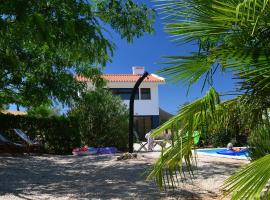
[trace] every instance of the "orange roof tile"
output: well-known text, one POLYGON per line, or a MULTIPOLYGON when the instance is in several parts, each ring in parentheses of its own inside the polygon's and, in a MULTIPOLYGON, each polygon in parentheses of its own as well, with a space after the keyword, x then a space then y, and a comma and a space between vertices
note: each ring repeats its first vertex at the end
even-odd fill
MULTIPOLYGON (((110 82, 135 82, 141 77, 140 75, 126 74, 105 74, 101 77, 110 82)), ((152 74, 148 76, 144 80, 144 82, 154 82, 165 83, 165 79, 156 75, 152 74)), ((77 75, 76 78, 79 81, 90 81, 89 79, 79 75, 77 75)))

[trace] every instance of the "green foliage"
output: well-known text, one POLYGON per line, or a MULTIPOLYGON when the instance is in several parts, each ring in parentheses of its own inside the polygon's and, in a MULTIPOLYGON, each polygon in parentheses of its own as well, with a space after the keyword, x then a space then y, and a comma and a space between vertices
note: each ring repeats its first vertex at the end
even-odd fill
POLYGON ((112 95, 108 90, 104 89, 96 89, 95 91, 91 91, 83 94, 80 100, 76 106, 70 113, 70 115, 75 117, 79 120, 80 131, 82 138, 82 142, 86 145, 90 146, 99 147, 114 146, 124 151, 127 147, 128 129, 128 114, 127 109, 120 98, 112 95))
POLYGON ((269 168, 268 169, 270 158, 269 159, 270 147, 270 134, 269 123, 263 125, 259 125, 251 131, 251 135, 249 139, 250 151, 249 155, 253 162, 246 166, 245 166, 237 172, 234 175, 227 179, 223 187, 225 191, 225 194, 233 193, 232 199, 269 199, 270 197, 269 189, 265 188, 270 179, 269 168))
MULTIPOLYGON (((209 140, 211 140, 207 142, 215 147, 226 147, 229 142, 232 142, 233 138, 232 134, 228 131, 224 130, 223 131, 216 133, 215 133, 211 135, 209 140)), ((235 143, 234 146, 236 146, 235 143)))
POLYGON ((232 200, 236 200, 243 199, 251 200, 256 199, 256 200, 263 199, 270 199, 269 188, 262 192, 265 187, 269 181, 270 177, 270 166, 269 164, 270 160, 270 156, 269 154, 245 166, 234 174, 229 178, 227 179, 223 187, 224 190, 226 191, 225 194, 229 194, 232 193, 232 200))
POLYGON ((34 1, 22 0, 20 1, 2 1, 0 7, 0 78, 0 105, 13 103, 24 106, 38 106, 42 104, 47 104, 56 99, 60 102, 65 104, 69 104, 75 99, 76 101, 78 91, 83 91, 85 87, 84 83, 77 82, 74 78, 74 74, 81 74, 96 81, 97 75, 100 74, 98 66, 104 65, 111 60, 115 46, 107 37, 109 32, 114 31, 129 42, 131 42, 133 38, 142 36, 145 32, 152 33, 155 12, 144 5, 137 4, 130 0, 93 0, 89 1, 75 0, 66 1, 58 0, 46 0, 34 1), (104 27, 111 27, 107 29, 104 27))
POLYGON ((173 132, 173 138, 171 142, 173 148, 167 148, 163 149, 161 156, 159 160, 155 162, 153 168, 151 172, 148 176, 148 180, 149 179, 155 180, 158 185, 161 189, 165 187, 171 188, 175 187, 178 180, 183 174, 185 177, 185 172, 183 169, 184 164, 188 167, 188 171, 192 172, 193 168, 192 165, 195 164, 195 160, 192 154, 192 148, 194 140, 192 136, 184 136, 178 133, 173 132))
MULTIPOLYGON (((178 115, 157 129, 154 135, 158 134, 163 127, 174 128, 176 133, 183 130, 183 136, 188 132, 185 128, 185 123, 179 120, 183 118, 189 120, 190 130, 200 128, 202 134, 208 137, 212 134, 219 133, 222 129, 242 137, 241 133, 251 132, 252 136, 250 141, 254 148, 254 158, 258 158, 268 153, 267 144, 268 132, 263 126, 269 123, 268 111, 270 107, 270 50, 269 36, 270 8, 270 1, 266 0, 194 0, 156 0, 157 8, 164 17, 166 31, 170 34, 176 44, 188 43, 192 44, 196 43, 200 46, 197 52, 191 52, 186 56, 167 56, 165 63, 168 67, 161 70, 162 74, 174 81, 178 81, 189 86, 203 78, 204 82, 202 89, 207 85, 213 86, 213 76, 219 72, 230 72, 238 82, 234 91, 228 94, 235 94, 236 98, 219 103, 210 100, 208 105, 201 104, 204 97, 199 101, 197 100, 184 107, 178 115), (186 109, 190 111, 193 116, 188 113, 186 109), (191 111, 198 110, 196 114, 191 111)), ((268 166, 269 156, 268 155, 255 161, 226 181, 225 187, 229 193, 233 193, 233 199, 250 199, 257 198, 269 180, 268 166)), ((174 160, 174 154, 164 159, 162 155, 153 172, 157 171, 159 166, 174 160)), ((183 145, 175 155, 184 152, 182 148, 188 148, 183 145)), ((175 161, 171 171, 176 171, 173 167, 179 165, 175 161)), ((190 151, 181 157, 190 156, 190 151)), ((167 151, 173 151, 175 147, 173 146, 167 151)))
POLYGON ((60 116, 60 110, 59 110, 55 108, 53 108, 47 105, 40 105, 40 106, 28 109, 27 111, 28 115, 38 117, 45 117, 60 116))
POLYGON ((170 66, 160 71, 176 81, 180 81, 185 84, 191 85, 200 79, 204 78, 205 83, 213 84, 213 75, 219 71, 232 71, 235 77, 240 80, 239 88, 244 91, 252 92, 255 87, 260 94, 269 89, 268 83, 269 77, 269 53, 268 26, 265 22, 270 20, 268 13, 270 6, 269 1, 258 1, 248 0, 243 2, 231 0, 227 1, 219 0, 221 1, 204 0, 178 1, 174 0, 164 1, 157 1, 157 6, 164 16, 165 26, 165 30, 174 37, 174 42, 179 43, 197 42, 199 46, 198 52, 192 52, 187 56, 169 56, 166 63, 170 66), (254 15, 259 19, 254 20, 254 15))
POLYGON ((75 118, 67 118, 63 116, 56 116, 44 118, 43 117, 25 116, 21 116, 17 115, 17 116, 6 114, 0 114, 1 130, 7 130, 15 128, 18 128, 24 131, 33 139, 37 137, 41 138, 45 148, 45 153, 64 154, 70 154, 73 148, 80 146, 81 139, 79 133, 78 124, 75 118))
POLYGON ((251 135, 248 142, 250 147, 251 147, 250 156, 252 160, 255 160, 260 158, 266 155, 270 154, 270 129, 269 125, 261 125, 256 128, 257 129, 252 130, 251 135))
POLYGON ((167 129, 172 129, 171 146, 164 150, 161 155, 160 159, 154 164, 153 169, 148 178, 156 180, 159 186, 162 187, 172 184, 173 187, 175 176, 180 176, 184 172, 182 168, 186 164, 188 171, 192 171, 192 164, 194 160, 192 154, 192 147, 194 144, 193 132, 198 131, 205 134, 212 130, 207 129, 212 126, 206 126, 206 124, 211 124, 216 118, 215 112, 220 102, 219 96, 217 92, 212 88, 206 93, 205 96, 185 106, 181 109, 180 113, 164 123, 154 131, 152 135, 155 137, 163 133, 167 129), (167 178, 167 181, 163 180, 167 178))
POLYGON ((246 133, 240 133, 236 131, 238 130, 234 130, 234 132, 224 129, 222 129, 217 132, 212 134, 213 135, 208 135, 209 138, 206 138, 209 140, 206 140, 208 145, 212 145, 215 147, 226 147, 229 142, 233 144, 234 146, 239 147, 247 146, 247 139, 248 137, 246 133))
POLYGON ((204 143, 204 145, 212 145, 215 147, 226 147, 228 143, 232 143, 233 145, 238 147, 247 146, 248 143, 247 142, 248 135, 244 132, 239 132, 239 130, 232 130, 228 128, 230 127, 226 128, 228 129, 221 127, 215 132, 214 132, 211 134, 204 135, 204 137, 200 139, 203 141, 202 147, 204 143))
POLYGON ((161 126, 157 128, 153 134, 153 136, 156 136, 160 134, 167 129, 174 127, 179 130, 179 129, 183 130, 184 134, 187 132, 192 133, 196 130, 200 129, 200 132, 205 132, 204 128, 206 127, 204 125, 208 123, 213 119, 214 115, 212 115, 216 109, 215 105, 220 103, 219 95, 215 90, 214 88, 210 88, 210 89, 206 94, 205 96, 199 99, 198 99, 182 108, 179 114, 173 117, 161 126), (198 120, 199 118, 203 119, 199 122, 198 120))

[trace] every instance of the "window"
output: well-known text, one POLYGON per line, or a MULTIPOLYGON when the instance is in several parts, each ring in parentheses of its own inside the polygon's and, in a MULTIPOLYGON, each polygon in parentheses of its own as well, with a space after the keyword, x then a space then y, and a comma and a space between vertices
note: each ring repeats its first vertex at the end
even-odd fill
POLYGON ((150 100, 151 98, 150 88, 142 88, 140 89, 141 91, 141 99, 144 100, 150 100))
MULTIPOLYGON (((132 88, 110 88, 109 90, 111 91, 113 95, 120 96, 122 100, 128 100, 130 99, 131 91, 132 93, 132 88)), ((135 99, 139 99, 139 93, 137 90, 135 97, 135 99)))

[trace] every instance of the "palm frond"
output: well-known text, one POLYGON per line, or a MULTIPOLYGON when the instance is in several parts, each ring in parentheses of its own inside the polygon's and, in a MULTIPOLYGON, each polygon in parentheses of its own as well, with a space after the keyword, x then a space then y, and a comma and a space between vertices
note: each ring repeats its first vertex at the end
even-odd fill
POLYGON ((206 95, 190 104, 185 106, 181 109, 180 113, 166 122, 158 128, 152 133, 152 136, 155 137, 161 134, 165 129, 171 129, 172 133, 171 146, 164 150, 161 156, 158 161, 154 164, 153 169, 148 178, 156 180, 156 181, 160 187, 166 186, 172 187, 175 182, 174 180, 180 178, 185 171, 183 170, 184 162, 185 164, 187 173, 192 174, 195 159, 192 154, 192 148, 194 143, 193 132, 196 130, 200 132, 205 131, 205 124, 210 123, 211 118, 213 118, 216 106, 220 102, 219 95, 214 89, 215 88, 210 88, 206 95))
POLYGON ((214 6, 219 2, 204 0, 206 1, 196 0, 185 1, 169 0, 170 1, 162 0, 156 0, 157 5, 157 9, 162 15, 165 22, 165 31, 173 35, 174 41, 177 37, 177 41, 185 40, 190 41, 200 39, 203 37, 208 38, 211 36, 218 37, 223 34, 229 33, 234 26, 233 26, 238 19, 236 17, 236 5, 232 5, 226 2, 226 8, 223 2, 222 11, 221 6, 214 6))
POLYGON ((260 21, 265 24, 265 17, 269 11, 270 7, 270 1, 268 0, 244 0, 244 1, 238 4, 236 10, 236 16, 239 20, 241 24, 246 23, 250 23, 251 27, 252 25, 252 30, 251 35, 254 35, 254 33, 260 26, 259 27, 260 21))
POLYGON ((163 0, 157 0, 157 7, 161 12, 164 17, 165 23, 165 30, 172 36, 172 40, 177 43, 198 42, 200 47, 200 51, 189 56, 167 56, 168 61, 164 62, 168 67, 159 72, 174 81, 179 81, 190 86, 202 78, 206 80, 211 79, 212 74, 217 72, 216 66, 221 66, 223 70, 228 69, 232 70, 235 76, 241 80, 248 82, 256 83, 256 87, 261 90, 270 87, 270 76, 265 73, 269 71, 270 62, 269 53, 270 35, 270 15, 267 13, 270 8, 270 1, 266 0, 245 0, 241 1, 231 0, 227 1, 215 0, 197 0, 183 1, 171 0, 167 1, 163 0), (257 73, 259 69, 261 73, 257 73), (260 76, 264 73, 264 77, 260 76))
POLYGON ((212 63, 208 60, 209 58, 205 55, 199 54, 201 55, 195 54, 193 55, 195 56, 172 56, 164 57, 170 60, 167 62, 165 62, 162 64, 171 65, 167 68, 165 68, 159 71, 159 73, 167 77, 172 81, 181 81, 182 84, 187 85, 191 85, 198 81, 204 74, 208 74, 209 75, 205 78, 211 78, 212 72, 212 63))
POLYGON ((166 129, 173 129, 172 146, 162 152, 161 157, 155 164, 152 172, 149 177, 155 179, 161 187, 169 183, 175 183, 174 178, 184 173, 183 166, 187 166, 187 171, 191 171, 193 157, 191 152, 193 144, 192 134, 196 129, 202 134, 214 133, 221 128, 232 128, 237 125, 237 130, 248 129, 254 137, 249 143, 255 147, 251 153, 252 159, 257 159, 226 180, 224 187, 226 194, 233 194, 232 199, 260 199, 261 195, 266 199, 270 199, 270 189, 266 187, 270 179, 269 137, 268 126, 269 122, 270 94, 270 61, 269 57, 270 41, 270 0, 168 0, 157 0, 157 9, 161 14, 165 22, 165 31, 169 33, 176 44, 191 43, 197 42, 199 46, 198 52, 187 56, 167 56, 168 61, 162 64, 169 66, 159 72, 175 81, 179 81, 190 86, 202 78, 205 78, 205 82, 210 79, 219 67, 223 71, 231 71, 238 80, 237 91, 242 93, 242 96, 220 103, 219 96, 213 88, 203 97, 182 108, 179 114, 155 130, 153 135, 157 136, 166 129))
POLYGON ((192 173, 192 167, 194 163, 194 159, 192 155, 192 149, 193 139, 188 137, 181 137, 177 136, 173 142, 173 147, 170 147, 164 150, 160 159, 154 164, 153 169, 150 174, 149 173, 148 179, 152 179, 156 181, 160 188, 174 188, 182 177, 185 176, 185 173, 189 173, 188 174, 192 173), (187 167, 188 165, 188 169, 187 171, 183 170, 183 159, 185 160, 187 167))
POLYGON ((148 178, 156 180, 160 187, 169 187, 168 184, 173 187, 171 180, 175 181, 184 177, 180 173, 192 173, 192 169, 196 162, 192 154, 192 148, 194 145, 193 137, 192 133, 197 130, 203 135, 211 135, 217 133, 221 130, 232 128, 235 124, 239 130, 244 130, 247 128, 252 128, 257 125, 253 121, 257 122, 257 120, 253 119, 262 116, 260 112, 261 108, 253 110, 251 108, 250 102, 245 102, 245 99, 241 97, 237 97, 220 103, 219 95, 212 87, 205 96, 185 106, 181 109, 179 114, 167 121, 153 132, 152 136, 155 137, 161 134, 167 129, 171 129, 173 134, 170 148, 165 149, 160 158, 154 165, 153 169, 148 178), (182 167, 186 166, 186 168, 182 167))
POLYGON ((241 169, 226 180, 224 186, 223 184, 223 188, 225 191, 225 195, 227 195, 232 193, 232 200, 247 199, 253 200, 254 199, 269 199, 270 197, 268 192, 269 188, 267 190, 266 186, 269 181, 270 177, 270 155, 267 155, 249 164, 241 169), (263 192, 264 188, 267 191, 263 192))
POLYGON ((200 98, 189 104, 185 106, 180 110, 179 114, 175 116, 166 122, 156 129, 154 131, 152 134, 154 138, 155 137, 159 135, 164 131, 167 129, 174 129, 192 133, 196 130, 197 130, 199 126, 203 124, 202 121, 206 121, 209 120, 210 115, 212 115, 216 109, 215 105, 219 104, 220 103, 220 99, 219 95, 214 88, 211 87, 204 97, 200 98), (197 120, 198 117, 204 118, 201 120, 199 125, 197 120), (206 112, 210 112, 208 116, 205 116, 206 112))

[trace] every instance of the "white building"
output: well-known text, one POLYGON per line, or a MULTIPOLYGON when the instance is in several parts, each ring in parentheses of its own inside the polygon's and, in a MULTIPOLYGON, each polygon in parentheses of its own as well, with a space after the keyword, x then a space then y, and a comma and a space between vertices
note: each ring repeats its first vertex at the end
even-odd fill
MULTIPOLYGON (((160 120, 160 116, 158 86, 161 84, 165 84, 165 79, 154 74, 152 74, 147 77, 143 81, 140 86, 134 101, 134 117, 135 121, 134 124, 136 130, 143 139, 145 133, 149 132, 150 130, 159 126, 160 120)), ((125 104, 129 107, 129 101, 132 89, 137 81, 141 76, 144 72, 144 67, 132 67, 133 74, 105 74, 101 76, 107 81, 107 86, 112 93, 121 97, 125 104)), ((88 85, 91 89, 91 83, 89 80, 88 85)))

